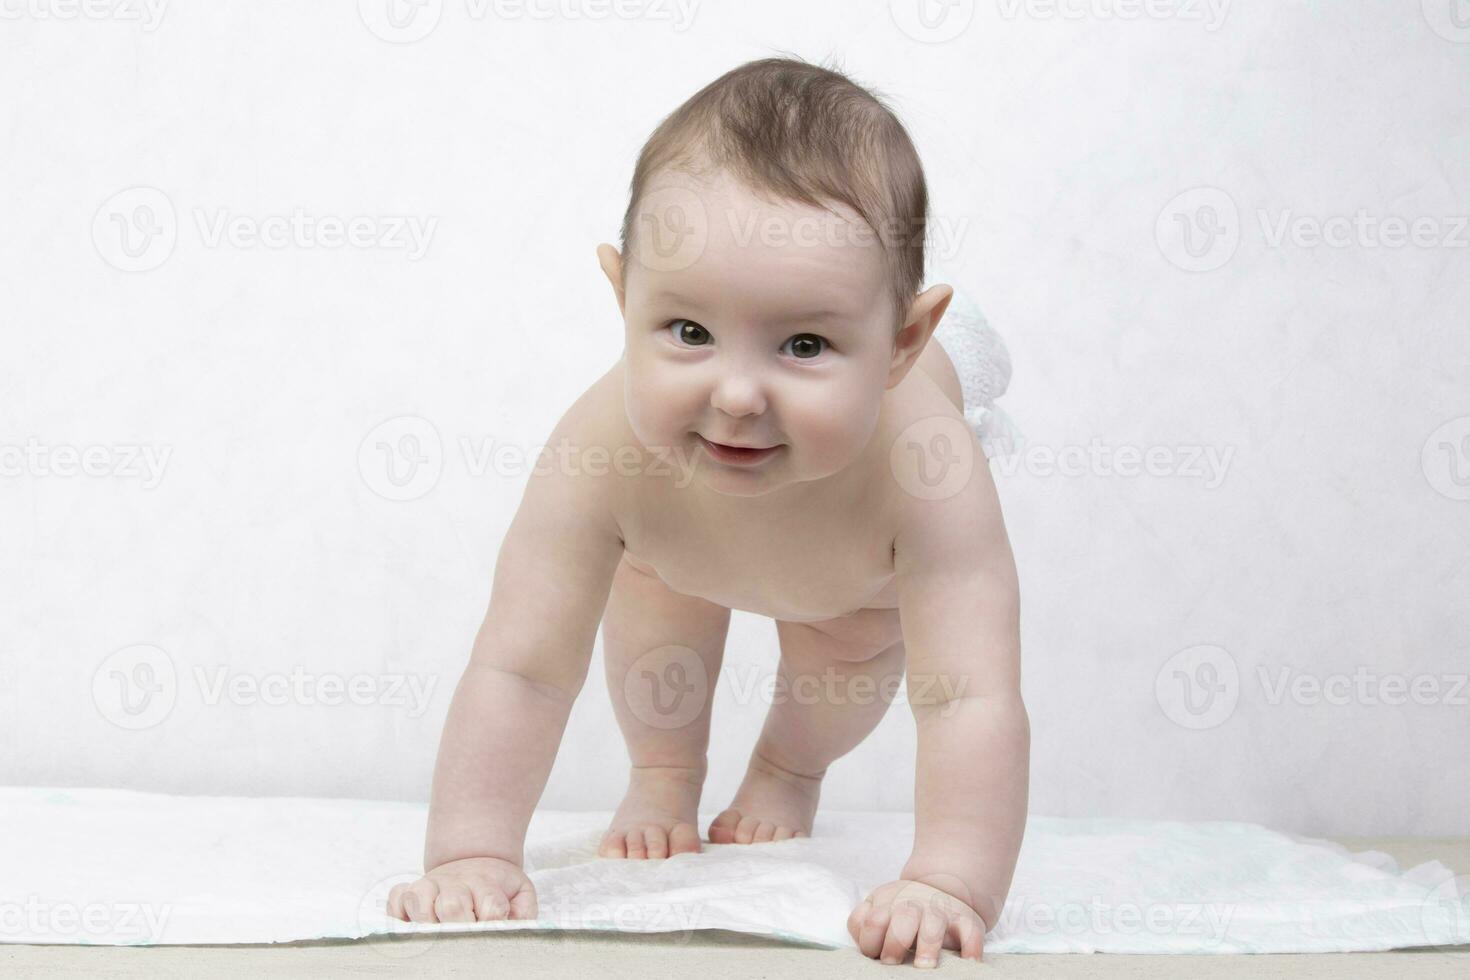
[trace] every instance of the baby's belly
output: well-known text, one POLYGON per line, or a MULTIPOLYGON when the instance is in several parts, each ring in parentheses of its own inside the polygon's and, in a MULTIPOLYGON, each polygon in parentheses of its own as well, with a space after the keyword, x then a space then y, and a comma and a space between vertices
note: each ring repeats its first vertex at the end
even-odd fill
POLYGON ((896 578, 876 571, 871 577, 860 576, 820 588, 811 588, 809 583, 821 580, 815 576, 798 576, 786 587, 771 588, 771 578, 763 577, 761 589, 749 587, 756 575, 722 580, 710 573, 711 563, 702 561, 697 567, 682 569, 666 563, 658 568, 625 550, 623 559, 638 571, 656 578, 674 592, 699 598, 733 610, 738 609, 780 621, 815 625, 876 621, 890 614, 896 621, 897 599, 896 578))

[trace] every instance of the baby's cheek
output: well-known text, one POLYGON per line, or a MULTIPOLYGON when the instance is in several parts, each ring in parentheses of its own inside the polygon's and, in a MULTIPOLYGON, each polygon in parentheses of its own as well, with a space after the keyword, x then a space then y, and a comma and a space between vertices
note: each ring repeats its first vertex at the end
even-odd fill
POLYGON ((655 379, 630 376, 625 393, 625 403, 630 425, 640 441, 649 446, 671 446, 680 442, 691 417, 687 391, 671 385, 659 385, 655 379))
POLYGON ((877 400, 863 397, 849 388, 824 391, 821 397, 803 398, 794 409, 800 424, 800 433, 792 433, 800 442, 800 447, 814 468, 832 472, 850 464, 855 456, 861 452, 876 425, 880 404, 877 400))

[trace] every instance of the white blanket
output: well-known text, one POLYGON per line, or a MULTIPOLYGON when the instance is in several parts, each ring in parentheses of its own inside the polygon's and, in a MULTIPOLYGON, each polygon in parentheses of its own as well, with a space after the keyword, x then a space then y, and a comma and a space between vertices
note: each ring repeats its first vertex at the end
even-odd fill
MULTIPOLYGON (((599 859, 594 853, 611 813, 538 811, 530 827, 526 863, 539 895, 540 917, 534 922, 416 925, 391 920, 382 910, 391 885, 417 877, 426 817, 423 804, 296 798, 184 797, 113 790, 0 788, 0 942, 93 944, 223 944, 362 937, 391 933, 546 928, 663 932, 718 928, 825 946, 850 946, 846 918, 871 888, 896 877, 911 844, 911 814, 822 812, 811 838, 753 845, 704 845, 704 853, 658 861, 599 859)), ((1009 901, 985 948, 990 952, 1210 953, 1355 951, 1470 942, 1470 906, 1464 882, 1435 860, 1400 873, 1391 858, 1242 823, 1031 818, 1009 901)))

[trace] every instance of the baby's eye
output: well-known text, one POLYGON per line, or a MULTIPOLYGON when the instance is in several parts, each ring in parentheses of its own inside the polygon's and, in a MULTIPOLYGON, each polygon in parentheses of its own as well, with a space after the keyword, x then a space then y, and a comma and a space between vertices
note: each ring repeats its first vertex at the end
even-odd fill
POLYGON ((708 331, 701 325, 691 320, 680 318, 671 321, 666 326, 674 329, 673 333, 680 340, 693 346, 702 346, 709 340, 710 336, 708 331))
POLYGON ((829 342, 817 335, 808 333, 795 335, 786 342, 792 347, 792 353, 799 359, 810 359, 817 356, 823 350, 830 346, 829 342))

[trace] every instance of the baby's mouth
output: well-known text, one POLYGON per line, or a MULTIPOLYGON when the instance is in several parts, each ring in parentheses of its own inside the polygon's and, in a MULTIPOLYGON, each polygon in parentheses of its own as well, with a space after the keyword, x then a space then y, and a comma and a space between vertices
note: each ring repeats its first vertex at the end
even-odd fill
POLYGON ((699 434, 695 433, 700 442, 713 458, 721 462, 737 464, 747 464, 759 462, 771 456, 780 448, 781 444, 765 447, 743 447, 713 442, 699 434))

